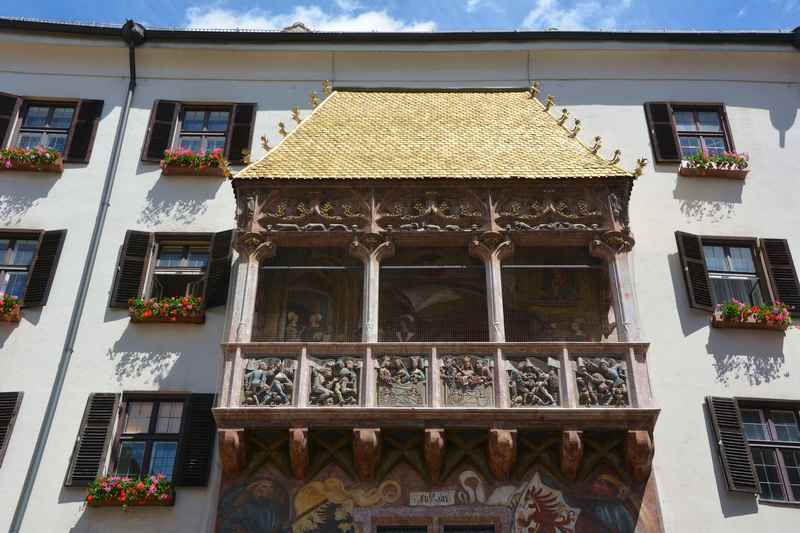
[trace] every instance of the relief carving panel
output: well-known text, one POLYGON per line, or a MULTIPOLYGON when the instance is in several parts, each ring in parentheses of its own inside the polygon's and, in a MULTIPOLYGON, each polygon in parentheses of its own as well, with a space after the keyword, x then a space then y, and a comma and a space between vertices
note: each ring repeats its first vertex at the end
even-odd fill
POLYGON ((268 231, 359 231, 368 227, 370 218, 370 206, 366 194, 359 194, 354 191, 340 190, 313 191, 284 189, 270 193, 259 208, 258 222, 268 231))
POLYGON ((272 357, 246 359, 246 363, 243 383, 242 406, 292 406, 297 361, 290 359, 272 357))
POLYGON ((559 378, 559 370, 560 364, 558 360, 551 357, 527 357, 524 359, 506 360, 506 370, 508 375, 509 395, 511 407, 558 407, 560 403, 559 378))
POLYGON ((310 381, 309 404, 313 406, 357 406, 360 401, 360 389, 362 365, 361 361, 351 357, 337 357, 339 358, 310 359, 310 381))
POLYGON ((627 369, 624 361, 612 357, 595 356, 597 357, 578 357, 575 363, 575 374, 580 406, 591 407, 630 407, 627 378, 627 369))
POLYGON ((423 356, 410 356, 406 357, 385 355, 376 362, 378 379, 377 384, 377 402, 379 406, 410 407, 419 407, 427 405, 427 374, 428 360, 423 356))
POLYGON ((482 200, 472 191, 464 189, 426 191, 405 189, 402 193, 389 193, 378 202, 377 209, 378 224, 382 229, 390 231, 477 231, 485 228, 487 224, 487 209, 482 200))
POLYGON ((494 360, 488 357, 465 355, 445 356, 441 365, 441 378, 444 404, 448 406, 469 407, 489 407, 494 406, 494 360))
POLYGON ((531 191, 508 191, 501 195, 496 207, 496 224, 509 231, 572 230, 597 230, 603 228, 606 211, 603 206, 606 201, 605 195, 595 195, 593 190, 581 191, 565 191, 546 189, 531 191))

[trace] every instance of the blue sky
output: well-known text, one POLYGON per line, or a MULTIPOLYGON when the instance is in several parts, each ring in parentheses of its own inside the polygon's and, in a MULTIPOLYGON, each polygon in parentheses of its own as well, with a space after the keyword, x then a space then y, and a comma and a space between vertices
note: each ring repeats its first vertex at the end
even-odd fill
POLYGON ((279 29, 299 19, 315 30, 350 31, 417 31, 545 29, 605 29, 628 30, 644 29, 695 30, 790 30, 800 25, 800 0, 304 0, 300 1, 284 0, 128 0, 124 1, 94 0, 41 0, 37 2, 18 2, 4 0, 3 16, 117 24, 131 17, 149 26, 222 28, 279 29))

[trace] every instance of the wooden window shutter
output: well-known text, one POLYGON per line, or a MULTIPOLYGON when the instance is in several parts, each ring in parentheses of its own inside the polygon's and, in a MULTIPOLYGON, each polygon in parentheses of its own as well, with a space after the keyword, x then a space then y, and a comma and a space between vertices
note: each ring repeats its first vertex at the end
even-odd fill
POLYGON ((17 96, 5 93, 0 93, 0 148, 4 148, 7 142, 23 99, 17 96))
POLYGON ((231 266, 231 248, 233 237, 233 230, 229 230, 214 234, 210 246, 210 258, 205 291, 205 303, 206 307, 211 307, 225 305, 227 298, 230 278, 231 266))
POLYGON ((735 152, 735 144, 732 136, 732 132, 729 121, 725 104, 719 104, 718 109, 726 141, 727 146, 729 151, 735 152))
POLYGON ((713 310, 713 301, 710 282, 703 252, 702 241, 700 237, 693 234, 675 231, 681 265, 688 293, 690 307, 709 311, 713 310))
POLYGON ((114 281, 110 307, 128 308, 128 299, 139 297, 149 256, 152 249, 154 237, 152 233, 128 230, 120 254, 114 281))
POLYGON ((65 162, 88 163, 89 161, 97 129, 104 104, 103 100, 82 100, 77 104, 76 115, 76 119, 73 123, 69 133, 68 139, 65 152, 66 153, 65 162))
POLYGON ((179 113, 180 104, 178 102, 158 100, 154 103, 151 113, 149 125, 142 157, 143 161, 160 161, 163 157, 165 150, 171 148, 171 143, 174 129, 179 113))
POLYGON ((656 163, 680 163, 681 157, 678 139, 674 124, 671 107, 669 103, 665 102, 651 102, 644 104, 650 137, 653 148, 656 163))
POLYGON ((37 249, 36 256, 32 264, 23 300, 22 307, 40 307, 46 304, 55 274, 63 244, 66 236, 67 230, 42 231, 37 249))
POLYGON ((0 393, 0 463, 1 465, 13 430, 14 423, 18 414, 23 395, 23 392, 8 392, 4 393, 0 393))
POLYGON ((255 116, 255 104, 242 104, 234 104, 231 124, 229 132, 229 140, 225 157, 230 163, 241 164, 243 160, 242 150, 250 150, 255 116))
POLYGON ((800 284, 797 273, 787 240, 781 239, 761 239, 760 243, 767 268, 773 293, 773 300, 782 302, 790 307, 793 317, 800 317, 800 284))
POLYGON ((93 393, 88 398, 82 421, 73 450, 64 486, 86 486, 102 474, 108 448, 112 435, 119 402, 119 395, 111 393, 93 393))
POLYGON ((708 396, 706 400, 717 442, 719 454, 729 491, 753 494, 760 493, 760 487, 750 451, 745 439, 742 427, 742 422, 737 400, 733 398, 713 397, 708 396))
POLYGON ((188 416, 184 423, 177 472, 175 479, 176 485, 187 486, 204 486, 208 485, 208 480, 214 444, 216 437, 216 426, 211 410, 214 403, 215 394, 191 394, 186 411, 188 416))

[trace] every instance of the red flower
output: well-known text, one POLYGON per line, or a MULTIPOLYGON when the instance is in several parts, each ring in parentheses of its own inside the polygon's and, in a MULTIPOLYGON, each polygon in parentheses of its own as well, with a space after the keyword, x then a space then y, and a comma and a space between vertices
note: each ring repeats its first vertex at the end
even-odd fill
POLYGON ((87 503, 91 504, 93 502, 94 498, 91 494, 89 495, 88 495, 86 499, 87 503))
POLYGON ((143 491, 145 487, 144 483, 140 481, 136 486, 136 489, 140 491, 143 491))
POLYGON ((144 319, 145 318, 149 318, 152 317, 152 313, 150 310, 146 310, 143 314, 144 319))

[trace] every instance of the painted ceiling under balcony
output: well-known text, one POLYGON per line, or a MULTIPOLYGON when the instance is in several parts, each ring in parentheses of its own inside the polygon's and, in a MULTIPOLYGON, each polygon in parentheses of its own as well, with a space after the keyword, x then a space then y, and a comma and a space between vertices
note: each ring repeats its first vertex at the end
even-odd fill
POLYGON ((261 159, 240 171, 233 179, 406 179, 439 178, 558 178, 628 177, 632 174, 594 153, 570 133, 571 121, 562 126, 546 107, 526 89, 441 89, 338 89, 330 94, 324 101, 276 146, 261 159))

